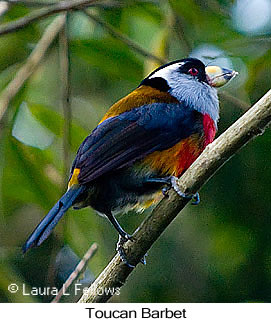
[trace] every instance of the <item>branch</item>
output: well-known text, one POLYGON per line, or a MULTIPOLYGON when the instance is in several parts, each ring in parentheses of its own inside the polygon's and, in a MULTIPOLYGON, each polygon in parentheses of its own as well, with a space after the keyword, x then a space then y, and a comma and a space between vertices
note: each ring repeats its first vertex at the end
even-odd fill
POLYGON ((238 107, 242 110, 247 111, 250 107, 249 103, 247 103, 244 101, 240 99, 235 97, 227 91, 222 91, 221 93, 220 91, 220 96, 229 102, 238 107))
POLYGON ((182 17, 178 14, 177 13, 171 0, 168 0, 168 2, 173 19, 174 20, 173 29, 178 37, 181 44, 182 44, 183 50, 185 54, 184 56, 188 56, 191 52, 192 51, 191 40, 187 37, 185 32, 184 30, 184 26, 182 17))
POLYGON ((145 57, 156 61, 162 64, 165 64, 166 62, 165 60, 159 57, 152 54, 139 45, 139 44, 132 40, 128 37, 120 32, 109 24, 102 20, 96 16, 90 13, 86 10, 83 10, 87 17, 94 21, 106 30, 113 37, 118 39, 127 45, 133 50, 145 57))
POLYGON ((9 9, 9 4, 5 1, 0 1, 0 19, 9 9))
MULTIPOLYGON (((108 9, 113 8, 120 8, 125 7, 139 3, 145 4, 143 3, 157 4, 156 0, 129 0, 118 1, 112 0, 112 2, 110 1, 105 1, 97 4, 95 7, 99 7, 108 9)), ((44 1, 40 0, 3 0, 3 2, 6 2, 10 4, 15 5, 17 4, 26 6, 31 7, 41 7, 54 5, 60 2, 58 0, 52 1, 48 0, 44 1)))
POLYGON ((7 86, 2 92, 0 96, 0 122, 7 109, 10 102, 18 92, 23 85, 25 81, 29 78, 43 58, 47 50, 56 37, 59 32, 63 27, 65 22, 65 15, 60 15, 48 26, 43 35, 32 52, 28 58, 26 62, 18 71, 14 78, 7 86))
POLYGON ((59 301, 63 295, 68 289, 71 285, 85 269, 89 261, 94 255, 96 252, 98 248, 97 244, 95 243, 93 243, 85 254, 82 259, 78 264, 75 269, 68 278, 58 293, 55 297, 51 302, 51 303, 55 303, 59 302, 59 301))
POLYGON ((37 7, 35 6, 42 7, 47 6, 54 5, 58 2, 54 1, 51 1, 27 0, 3 0, 6 2, 12 5, 18 5, 16 4, 32 7, 37 7))
POLYGON ((95 5, 98 0, 73 0, 69 1, 62 1, 54 5, 36 10, 21 18, 16 20, 16 21, 4 24, 0 28, 0 35, 2 35, 19 30, 31 23, 42 18, 44 18, 60 12, 83 8, 89 6, 95 5))
MULTIPOLYGON (((182 192, 189 193, 195 193, 213 176, 215 172, 243 146, 258 135, 262 134, 271 121, 271 89, 249 110, 241 117, 210 145, 208 145, 204 151, 179 180, 179 185, 182 192)), ((140 260, 162 233, 189 201, 180 197, 172 190, 170 190, 168 198, 164 198, 153 211, 151 215, 147 217, 135 232, 133 241, 129 241, 124 245, 128 259, 133 264, 138 264, 140 260)), ((79 300, 80 303, 91 302, 105 302, 113 295, 108 293, 101 294, 97 291, 115 290, 123 285, 127 278, 134 268, 130 268, 121 261, 117 253, 108 265, 79 300)))
POLYGON ((63 28, 59 34, 59 52, 60 74, 61 79, 62 105, 64 122, 63 127, 63 156, 64 168, 63 175, 64 173, 63 183, 65 188, 66 186, 67 179, 66 177, 69 172, 70 166, 70 153, 71 131, 71 125, 72 115, 70 97, 71 92, 70 83, 70 75, 69 52, 69 41, 68 43, 69 22, 68 24, 69 19, 68 14, 65 14, 66 20, 63 28))

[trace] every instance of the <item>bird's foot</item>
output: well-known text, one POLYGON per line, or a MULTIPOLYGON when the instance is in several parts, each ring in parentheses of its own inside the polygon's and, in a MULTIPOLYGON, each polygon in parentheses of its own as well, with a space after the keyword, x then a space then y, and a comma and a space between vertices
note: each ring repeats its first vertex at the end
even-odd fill
MULTIPOLYGON (((119 239, 117 244, 116 251, 118 252, 121 259, 128 267, 133 268, 136 266, 134 265, 133 265, 128 261, 127 256, 124 250, 123 245, 123 244, 129 240, 133 241, 133 236, 127 234, 124 236, 119 235, 119 239)), ((143 258, 139 261, 144 265, 146 265, 146 258, 147 254, 145 254, 143 258)))
POLYGON ((123 247, 124 243, 128 241, 129 240, 133 240, 133 237, 130 235, 126 233, 124 236, 119 235, 119 239, 117 243, 116 251, 118 252, 121 259, 128 267, 132 268, 136 267, 134 265, 130 264, 127 258, 127 256, 125 252, 123 247))
POLYGON ((171 184, 166 184, 168 185, 162 188, 162 192, 165 197, 168 197, 168 193, 171 188, 171 184))
MULTIPOLYGON (((200 197, 198 192, 194 194, 187 194, 182 192, 179 187, 177 183, 178 178, 174 176, 173 176, 170 178, 171 186, 179 196, 180 196, 187 199, 191 199, 192 201, 192 205, 198 205, 200 202, 200 197)), ((169 188, 168 189, 169 191, 169 188)), ((164 195, 164 192, 163 193, 164 195)))
POLYGON ((147 264, 146 259, 147 255, 148 256, 147 252, 143 257, 144 258, 141 258, 140 262, 144 265, 146 265, 147 264))

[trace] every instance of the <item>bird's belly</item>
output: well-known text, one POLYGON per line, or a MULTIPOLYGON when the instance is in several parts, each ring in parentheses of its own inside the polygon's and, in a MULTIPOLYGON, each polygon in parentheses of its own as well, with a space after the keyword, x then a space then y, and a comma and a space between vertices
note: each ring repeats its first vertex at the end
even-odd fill
POLYGON ((75 206, 76 208, 80 208, 90 206, 102 215, 112 211, 113 214, 120 213, 125 213, 130 210, 134 209, 139 210, 139 205, 143 204, 148 200, 153 199, 154 194, 161 191, 163 184, 159 183, 146 183, 149 178, 157 177, 155 173, 150 170, 147 166, 136 162, 136 165, 115 171, 92 182, 85 194, 75 206))

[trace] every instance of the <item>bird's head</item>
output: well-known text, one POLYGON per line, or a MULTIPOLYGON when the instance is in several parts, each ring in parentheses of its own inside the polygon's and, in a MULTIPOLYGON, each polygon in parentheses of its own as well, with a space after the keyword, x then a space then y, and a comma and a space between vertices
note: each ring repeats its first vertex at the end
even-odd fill
POLYGON ((197 110, 202 113, 208 113, 216 123, 218 121, 219 113, 219 106, 216 88, 223 86, 231 80, 234 76, 238 74, 237 72, 217 66, 205 66, 200 60, 193 58, 185 58, 187 59, 178 60, 164 65, 158 68, 150 74, 142 81, 141 85, 147 85, 162 91, 168 92, 180 101, 185 103, 189 107, 197 110))
POLYGON ((186 59, 178 60, 174 61, 159 67, 150 74, 143 80, 142 84, 149 85, 164 91, 183 86, 183 82, 192 82, 190 83, 197 82, 203 83, 212 87, 220 87, 224 85, 229 82, 232 78, 238 74, 237 72, 224 68, 217 66, 206 66, 199 60, 195 58, 184 58, 186 59))

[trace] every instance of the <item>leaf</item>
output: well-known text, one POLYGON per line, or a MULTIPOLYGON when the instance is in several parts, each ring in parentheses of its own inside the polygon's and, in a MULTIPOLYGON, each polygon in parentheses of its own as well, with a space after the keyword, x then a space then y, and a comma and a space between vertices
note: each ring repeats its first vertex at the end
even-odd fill
POLYGON ((7 208, 15 208, 19 202, 32 203, 39 205, 46 209, 52 204, 56 197, 56 194, 60 194, 59 187, 50 181, 45 172, 46 166, 51 163, 49 152, 39 150, 22 144, 9 135, 6 139, 4 153, 5 154, 4 165, 5 170, 2 177, 3 197, 3 202, 7 208))
POLYGON ((12 135, 18 140, 27 145, 41 149, 45 149, 49 147, 53 142, 54 136, 50 131, 43 126, 39 122, 31 113, 28 108, 27 103, 23 102, 20 107, 15 119, 12 130, 12 135))
POLYGON ((128 80, 132 82, 137 82, 141 79, 142 75, 142 65, 139 60, 129 48, 113 38, 105 38, 97 40, 92 39, 90 40, 82 40, 72 41, 70 45, 71 51, 76 55, 85 61, 93 67, 99 68, 99 72, 103 74, 108 78, 120 79, 124 79, 128 80))
MULTIPOLYGON (((64 120, 62 115, 55 111, 50 108, 40 104, 28 104, 29 108, 31 112, 36 119, 54 134, 58 137, 62 138, 63 134, 63 130, 64 120)), ((89 132, 79 125, 74 119, 71 125, 71 150, 76 152, 81 143, 89 133, 89 132)))

